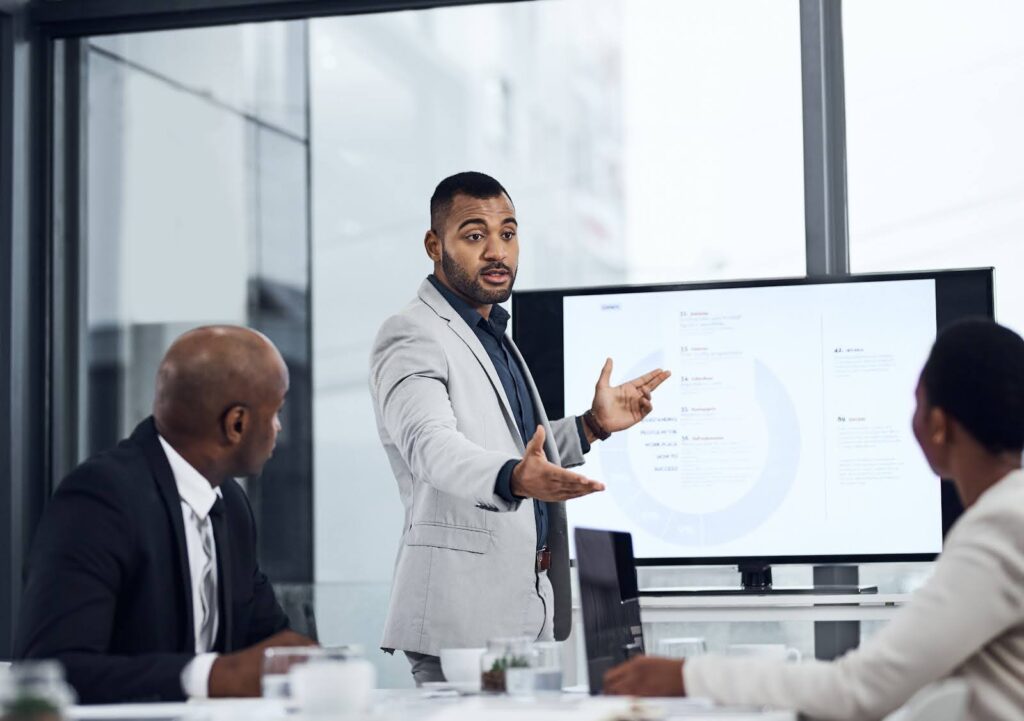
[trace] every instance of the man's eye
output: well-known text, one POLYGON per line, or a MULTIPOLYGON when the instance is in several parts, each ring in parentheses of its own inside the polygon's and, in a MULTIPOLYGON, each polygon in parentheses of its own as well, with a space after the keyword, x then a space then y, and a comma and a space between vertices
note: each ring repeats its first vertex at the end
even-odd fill
POLYGON ((479 233, 472 233, 466 236, 468 240, 475 242, 481 240, 483 237, 483 235, 479 233))
POLYGON ((502 234, 503 239, 507 240, 511 240, 515 236, 515 232, 513 231, 507 231, 502 234))

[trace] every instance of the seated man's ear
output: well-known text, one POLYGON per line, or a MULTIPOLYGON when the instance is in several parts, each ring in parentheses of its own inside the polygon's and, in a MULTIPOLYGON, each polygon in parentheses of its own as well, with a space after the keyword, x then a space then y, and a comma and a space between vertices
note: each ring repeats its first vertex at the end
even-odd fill
POLYGON ((251 415, 249 409, 243 405, 237 405, 231 407, 227 410, 222 418, 222 435, 225 441, 229 445, 238 445, 242 440, 251 420, 251 415))

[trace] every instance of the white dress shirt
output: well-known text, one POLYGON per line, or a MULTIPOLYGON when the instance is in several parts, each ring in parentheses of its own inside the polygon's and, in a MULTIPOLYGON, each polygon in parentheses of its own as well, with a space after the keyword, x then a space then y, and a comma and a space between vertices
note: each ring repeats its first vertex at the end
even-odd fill
MULTIPOLYGON (((217 655, 201 641, 201 631, 203 615, 202 589, 203 570, 207 563, 207 555, 203 548, 204 534, 208 534, 212 547, 216 549, 209 514, 221 491, 212 487, 208 480, 181 456, 163 437, 158 435, 175 480, 181 502, 190 575, 196 657, 184 668, 181 675, 182 687, 187 696, 197 698, 207 698, 209 674, 217 655)), ((214 602, 210 610, 213 615, 213 638, 217 636, 219 606, 214 602)), ((217 575, 216 556, 215 552, 212 561, 215 589, 217 575)))
POLYGON ((916 691, 930 683, 953 675, 964 680, 971 691, 967 718, 972 720, 1007 721, 1020 719, 1024 713, 1024 471, 1014 471, 992 486, 966 511, 949 535, 933 574, 891 622, 859 648, 832 662, 811 661, 799 664, 708 656, 686 661, 683 674, 687 693, 725 703, 789 708, 818 719, 878 719, 905 703, 916 691))

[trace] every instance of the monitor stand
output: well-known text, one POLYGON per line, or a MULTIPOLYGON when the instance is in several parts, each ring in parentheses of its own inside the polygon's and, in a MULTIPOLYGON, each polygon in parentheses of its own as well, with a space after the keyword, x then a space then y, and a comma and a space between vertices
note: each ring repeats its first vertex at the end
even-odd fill
POLYGON ((644 597, 751 595, 842 595, 873 594, 878 592, 877 586, 862 586, 855 584, 818 585, 811 587, 773 586, 771 566, 766 564, 740 564, 738 568, 740 573, 740 586, 710 587, 702 587, 644 588, 639 590, 639 596, 644 597))

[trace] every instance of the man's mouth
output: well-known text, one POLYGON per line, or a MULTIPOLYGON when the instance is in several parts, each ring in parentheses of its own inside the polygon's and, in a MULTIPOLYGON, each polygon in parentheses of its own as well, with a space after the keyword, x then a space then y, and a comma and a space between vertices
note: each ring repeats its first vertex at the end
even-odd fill
POLYGON ((509 271, 504 269, 490 269, 481 274, 486 282, 497 285, 504 284, 510 277, 509 271))

